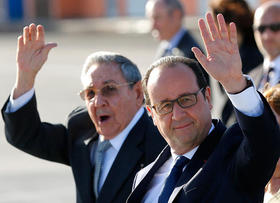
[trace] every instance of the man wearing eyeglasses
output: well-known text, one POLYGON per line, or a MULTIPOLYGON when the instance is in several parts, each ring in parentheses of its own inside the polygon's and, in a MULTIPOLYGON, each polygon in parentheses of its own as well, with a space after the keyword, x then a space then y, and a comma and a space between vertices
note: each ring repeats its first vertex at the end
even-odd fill
POLYGON ((106 52, 99 52, 91 54, 87 59, 84 65, 81 76, 83 89, 80 93, 81 98, 85 100, 86 108, 78 108, 70 114, 67 126, 42 122, 36 107, 36 98, 34 92, 34 85, 37 74, 46 60, 50 50, 55 47, 55 43, 45 44, 43 26, 32 24, 23 28, 23 35, 18 38, 17 65, 17 79, 11 95, 2 110, 2 115, 5 122, 5 132, 7 140, 16 147, 28 153, 41 158, 71 166, 76 185, 77 197, 77 203, 108 203, 112 202, 123 203, 127 198, 131 190, 134 177, 137 171, 153 161, 166 144, 142 106, 144 100, 141 84, 141 75, 136 65, 122 55, 106 52))
POLYGON ((239 124, 234 125, 228 129, 219 121, 211 118, 211 92, 199 66, 194 60, 178 56, 164 57, 153 63, 147 72, 142 83, 147 107, 155 124, 168 144, 155 161, 137 173, 133 186, 133 190, 126 203, 142 202, 147 203, 153 202, 164 203, 170 202, 183 203, 212 203, 263 202, 264 188, 272 174, 280 153, 280 143, 279 128, 273 113, 263 97, 257 93, 249 77, 242 74, 242 65, 238 49, 236 28, 234 23, 230 23, 228 28, 222 15, 217 15, 218 26, 209 12, 206 16, 209 29, 203 19, 199 19, 199 27, 207 53, 207 57, 196 47, 192 49, 197 59, 209 74, 222 84, 234 106, 239 124))
POLYGON ((280 82, 280 21, 280 1, 268 1, 257 8, 255 12, 254 19, 254 29, 255 39, 257 43, 259 49, 264 57, 264 63, 249 73, 254 79, 259 90, 262 91, 267 82, 271 86, 275 85, 280 82))

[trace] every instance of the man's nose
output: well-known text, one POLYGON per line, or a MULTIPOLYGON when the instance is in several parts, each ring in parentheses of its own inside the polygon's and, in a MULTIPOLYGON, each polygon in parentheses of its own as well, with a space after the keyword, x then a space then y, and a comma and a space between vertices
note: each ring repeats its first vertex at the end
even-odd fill
POLYGON ((179 106, 177 102, 175 102, 173 106, 172 119, 175 120, 180 120, 185 117, 186 113, 184 108, 183 110, 183 108, 179 106))
POLYGON ((95 106, 97 107, 104 106, 106 103, 106 99, 102 94, 98 93, 95 94, 97 95, 93 96, 95 97, 91 99, 95 106))
POLYGON ((271 29, 267 28, 266 28, 261 35, 262 35, 262 38, 267 39, 273 38, 271 37, 273 36, 275 32, 274 33, 271 29))

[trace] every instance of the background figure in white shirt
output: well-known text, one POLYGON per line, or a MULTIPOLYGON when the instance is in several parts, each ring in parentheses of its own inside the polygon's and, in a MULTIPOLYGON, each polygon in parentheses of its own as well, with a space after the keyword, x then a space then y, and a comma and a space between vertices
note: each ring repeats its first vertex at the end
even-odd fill
POLYGON ((238 48, 236 27, 234 23, 226 24, 222 14, 217 15, 217 26, 212 15, 207 13, 206 18, 209 29, 203 19, 199 19, 199 27, 207 52, 207 57, 196 46, 192 49, 197 59, 209 74, 222 84, 234 106, 239 124, 234 125, 227 129, 220 121, 211 118, 211 91, 196 61, 178 56, 170 56, 164 57, 153 63, 146 73, 142 83, 147 107, 155 124, 168 144, 155 161, 137 173, 132 192, 129 197, 127 203, 142 202, 169 202, 184 203, 189 202, 204 203, 225 202, 229 203, 244 202, 263 202, 264 188, 272 174, 280 153, 280 133, 278 124, 267 102, 256 90, 248 77, 242 74, 242 66, 238 48))
POLYGON ((85 101, 85 106, 74 110, 69 116, 67 126, 42 122, 37 109, 34 91, 35 80, 38 74, 47 58, 49 51, 57 45, 53 43, 45 44, 43 26, 31 24, 23 28, 23 33, 18 39, 17 62, 17 74, 15 86, 10 97, 2 109, 2 114, 5 124, 5 134, 8 141, 16 147, 28 153, 44 159, 61 163, 71 166, 76 185, 77 199, 78 203, 107 202, 124 202, 131 191, 134 176, 139 169, 153 161, 165 145, 164 141, 143 108, 143 96, 141 84, 141 75, 136 65, 127 58, 119 54, 107 52, 97 52, 89 55, 84 65, 81 76, 83 89, 80 93, 81 98, 85 101), (109 147, 103 149, 103 144, 109 147))
POLYGON ((272 86, 276 85, 280 80, 280 19, 280 1, 269 1, 260 5, 256 10, 254 16, 254 33, 256 42, 259 49, 264 57, 264 63, 249 73, 254 80, 258 89, 262 92, 264 85, 268 82, 272 86))

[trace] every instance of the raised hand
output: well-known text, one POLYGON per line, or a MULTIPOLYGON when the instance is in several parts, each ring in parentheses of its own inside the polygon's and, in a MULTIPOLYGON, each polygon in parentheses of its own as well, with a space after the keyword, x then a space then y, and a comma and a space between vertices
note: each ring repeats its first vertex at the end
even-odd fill
POLYGON ((23 34, 18 37, 17 58, 17 77, 13 97, 15 99, 23 94, 29 90, 34 86, 35 79, 37 74, 47 59, 49 51, 58 45, 55 43, 51 43, 45 44, 45 35, 43 26, 41 25, 36 26, 35 24, 31 24, 23 28, 23 34))
POLYGON ((207 53, 206 57, 197 47, 191 48, 197 59, 203 67, 210 75, 221 83, 228 93, 234 93, 242 91, 246 86, 246 81, 242 73, 242 65, 238 47, 237 38, 237 34, 236 27, 234 23, 230 23, 228 29, 222 14, 217 14, 218 28, 212 16, 210 13, 206 13, 206 18, 209 29, 208 31, 204 20, 202 19, 199 20, 199 27, 200 31, 204 44, 207 53))

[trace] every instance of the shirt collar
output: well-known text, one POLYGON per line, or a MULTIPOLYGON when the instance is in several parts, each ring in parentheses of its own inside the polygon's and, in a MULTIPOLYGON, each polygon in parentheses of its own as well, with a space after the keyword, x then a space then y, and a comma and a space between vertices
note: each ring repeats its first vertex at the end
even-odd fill
POLYGON ((264 70, 268 71, 269 67, 273 67, 277 70, 280 70, 280 54, 279 56, 275 58, 275 59, 271 61, 267 58, 264 59, 264 64, 263 62, 264 70))
MULTIPOLYGON (((125 129, 116 136, 113 138, 109 140, 113 148, 119 151, 121 147, 128 135, 131 130, 139 120, 143 114, 144 113, 144 109, 142 106, 136 113, 133 118, 130 122, 125 129)), ((104 136, 102 135, 100 135, 99 138, 99 142, 104 140, 104 136)))
POLYGON ((171 38, 171 40, 169 42, 168 50, 169 48, 170 50, 176 47, 180 40, 183 36, 186 30, 182 28, 171 38))

